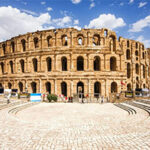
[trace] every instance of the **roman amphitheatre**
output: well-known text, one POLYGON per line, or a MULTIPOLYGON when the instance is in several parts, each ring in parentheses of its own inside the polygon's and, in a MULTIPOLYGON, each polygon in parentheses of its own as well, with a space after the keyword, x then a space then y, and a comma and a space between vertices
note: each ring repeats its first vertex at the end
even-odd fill
POLYGON ((49 102, 32 102, 25 98, 20 99, 13 97, 10 98, 10 104, 4 95, 0 95, 0 149, 9 150, 76 150, 127 150, 131 149, 135 150, 139 149, 150 150, 150 108, 149 93, 141 95, 135 90, 140 89, 149 89, 150 85, 149 79, 150 73, 150 68, 149 64, 150 58, 150 49, 145 47, 143 43, 121 37, 118 38, 115 32, 108 29, 83 29, 79 30, 72 28, 66 28, 64 29, 58 29, 39 31, 18 36, 6 41, 0 43, 0 86, 4 89, 18 89, 18 93, 36 93, 62 95, 65 97, 73 97, 73 102, 62 101, 47 103, 49 102), (133 93, 132 97, 125 97, 125 90, 129 93, 133 93), (117 101, 112 101, 117 98, 117 101))

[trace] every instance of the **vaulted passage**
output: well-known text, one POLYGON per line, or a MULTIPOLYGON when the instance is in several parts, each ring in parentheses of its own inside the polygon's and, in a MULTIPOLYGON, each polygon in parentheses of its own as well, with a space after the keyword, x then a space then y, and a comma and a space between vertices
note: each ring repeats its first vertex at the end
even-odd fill
POLYGON ((61 60, 62 67, 62 71, 67 71, 67 58, 66 57, 62 57, 61 60))
POLYGON ((77 71, 83 71, 84 69, 84 60, 82 56, 79 56, 77 59, 77 71))
POLYGON ((47 70, 49 73, 52 69, 52 61, 50 57, 49 56, 46 60, 47 64, 47 70))
POLYGON ((112 71, 116 71, 116 58, 115 57, 111 57, 110 60, 110 70, 112 71))
POLYGON ((50 82, 46 82, 45 87, 46 85, 46 92, 50 94, 51 94, 51 83, 50 82))
POLYGON ((37 91, 37 84, 34 82, 31 83, 32 93, 36 93, 37 91))
POLYGON ((98 56, 94 57, 94 71, 100 71, 100 58, 101 57, 98 56))
POLYGON ((139 74, 139 64, 137 64, 135 65, 136 73, 137 74, 139 74))
POLYGON ((23 83, 21 82, 19 82, 18 86, 19 84, 19 91, 22 92, 23 92, 23 83))
POLYGON ((94 85, 94 97, 99 97, 101 93, 101 84, 99 82, 95 82, 94 85))
POLYGON ((117 93, 117 83, 116 82, 112 82, 111 85, 111 93, 117 93))
POLYGON ((61 94, 65 96, 67 96, 67 86, 66 82, 62 82, 61 85, 61 94))
POLYGON ((130 63, 127 63, 127 78, 130 78, 131 74, 131 72, 130 63))
POLYGON ((23 38, 21 41, 22 47, 23 52, 26 51, 26 42, 23 38))
POLYGON ((84 96, 84 86, 83 82, 78 82, 77 85, 77 93, 78 93, 80 98, 84 96))
POLYGON ((37 59, 35 58, 32 60, 33 64, 33 68, 34 72, 37 72, 38 68, 37 59))
POLYGON ((20 60, 21 72, 24 73, 24 64, 25 64, 23 59, 21 60, 20 60))
POLYGON ((13 62, 11 61, 9 62, 10 66, 10 71, 13 75, 14 72, 13 67, 13 62))

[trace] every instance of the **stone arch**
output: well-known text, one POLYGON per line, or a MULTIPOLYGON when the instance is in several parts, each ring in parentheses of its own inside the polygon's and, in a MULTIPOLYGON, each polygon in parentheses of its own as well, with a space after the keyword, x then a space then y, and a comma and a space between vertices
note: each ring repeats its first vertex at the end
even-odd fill
POLYGON ((114 56, 110 58, 110 71, 116 71, 116 58, 114 56))
POLYGON ((135 52, 135 56, 138 56, 139 54, 137 50, 135 52))
POLYGON ((52 36, 48 35, 50 36, 47 36, 47 46, 50 47, 51 47, 53 43, 52 42, 52 36))
POLYGON ((143 84, 143 88, 146 88, 146 86, 147 85, 143 84))
POLYGON ((39 41, 38 37, 35 37, 34 40, 34 47, 37 48, 39 47, 39 41))
POLYGON ((62 35, 61 39, 62 41, 62 46, 67 46, 68 44, 68 39, 67 35, 62 35))
POLYGON ((36 72, 38 71, 38 62, 36 58, 34 58, 32 59, 33 67, 33 71, 36 72))
POLYGON ((84 58, 82 56, 78 56, 77 59, 77 71, 83 71, 84 69, 84 58))
POLYGON ((10 67, 10 71, 13 75, 14 72, 13 67, 13 61, 11 61, 9 63, 10 67))
POLYGON ((145 59, 145 53, 143 51, 142 56, 142 58, 145 59))
POLYGON ((139 74, 139 63, 138 65, 136 62, 135 67, 136 74, 139 74))
POLYGON ((101 93, 101 83, 99 82, 95 82, 94 85, 94 97, 99 97, 99 96, 101 93))
POLYGON ((24 39, 21 40, 22 48, 23 52, 26 51, 26 40, 24 39))
POLYGON ((0 63, 1 67, 1 73, 4 74, 4 63, 2 62, 0 63))
POLYGON ((100 71, 101 64, 100 59, 100 57, 99 56, 95 56, 94 59, 94 71, 100 71))
POLYGON ((51 83, 50 82, 46 82, 45 84, 46 90, 47 93, 51 94, 51 83))
POLYGON ((67 83, 66 82, 62 82, 61 85, 61 94, 65 96, 67 96, 67 83))
POLYGON ((67 71, 67 58, 66 57, 62 57, 61 59, 62 71, 67 71))
POLYGON ((138 43, 136 41, 136 50, 138 47, 138 43))
POLYGON ((50 72, 52 69, 52 59, 49 57, 46 58, 47 67, 47 71, 50 72))
POLYGON ((12 87, 12 85, 9 81, 8 85, 8 89, 11 89, 12 87))
POLYGON ((19 91, 22 92, 23 92, 23 83, 21 82, 18 83, 19 91))
POLYGON ((6 44, 4 44, 6 43, 2 44, 3 53, 5 56, 6 50, 6 44))
POLYGON ((127 85, 127 91, 131 91, 131 84, 129 82, 127 85))
POLYGON ((130 78, 131 74, 131 67, 130 63, 127 63, 127 78, 130 78))
POLYGON ((78 45, 84 45, 84 36, 81 34, 80 33, 77 37, 77 41, 78 45))
POLYGON ((24 73, 25 69, 25 63, 23 59, 20 60, 21 72, 24 73))
POLYGON ((127 47, 129 47, 129 40, 127 40, 127 47))
POLYGON ((77 83, 77 93, 78 93, 80 98, 83 97, 84 93, 84 83, 80 81, 80 82, 77 83))
POLYGON ((36 82, 32 82, 31 85, 32 93, 36 93, 37 91, 37 83, 36 82))
POLYGON ((116 82, 112 82, 111 85, 111 93, 117 93, 117 83, 116 82))
POLYGON ((129 60, 131 58, 130 51, 128 48, 126 51, 126 59, 129 60))
POLYGON ((107 37, 108 33, 108 30, 106 29, 104 29, 104 37, 107 37))
POLYGON ((144 64, 143 66, 143 78, 145 78, 145 69, 146 71, 144 64))
POLYGON ((114 35, 110 35, 109 38, 109 46, 111 51, 115 51, 116 45, 115 40, 116 42, 116 37, 114 35))
POLYGON ((11 49, 14 54, 15 51, 15 42, 13 40, 11 43, 11 49))
POLYGON ((95 46, 99 46, 100 44, 100 36, 97 34, 96 33, 93 37, 93 45, 95 46))

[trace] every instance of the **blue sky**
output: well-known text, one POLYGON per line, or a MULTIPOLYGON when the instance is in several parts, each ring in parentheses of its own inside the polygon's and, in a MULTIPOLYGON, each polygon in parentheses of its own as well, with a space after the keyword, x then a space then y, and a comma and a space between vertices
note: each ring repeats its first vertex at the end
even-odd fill
POLYGON ((145 47, 150 47, 150 0, 0 0, 0 41, 5 40, 17 35, 22 34, 29 32, 33 32, 37 30, 42 30, 56 28, 74 27, 78 29, 83 28, 101 28, 105 27, 115 31, 118 37, 121 36, 123 37, 141 41, 147 46, 145 47))

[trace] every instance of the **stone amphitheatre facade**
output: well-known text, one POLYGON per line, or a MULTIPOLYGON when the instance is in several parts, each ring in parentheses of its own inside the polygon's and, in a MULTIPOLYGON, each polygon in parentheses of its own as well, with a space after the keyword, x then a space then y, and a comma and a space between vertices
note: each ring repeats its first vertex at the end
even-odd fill
POLYGON ((94 92, 104 96, 109 96, 109 94, 115 92, 119 93, 122 91, 138 88, 150 88, 150 83, 149 79, 150 73, 150 68, 149 64, 150 58, 150 49, 145 49, 144 44, 137 41, 127 39, 120 37, 117 39, 116 33, 107 29, 85 29, 79 30, 72 28, 67 28, 63 29, 55 29, 42 31, 38 31, 33 33, 28 33, 24 35, 20 35, 9 40, 0 43, 0 86, 7 88, 17 89, 21 92, 46 93, 46 92, 58 94, 62 94, 69 97, 79 92, 86 94, 90 94, 94 96, 94 92))

